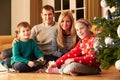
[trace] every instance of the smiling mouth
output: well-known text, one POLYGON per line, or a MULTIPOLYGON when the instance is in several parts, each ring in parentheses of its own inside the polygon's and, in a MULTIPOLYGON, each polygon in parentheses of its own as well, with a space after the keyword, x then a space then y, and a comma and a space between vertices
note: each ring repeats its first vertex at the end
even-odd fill
POLYGON ((79 33, 80 36, 85 35, 83 33, 79 33))

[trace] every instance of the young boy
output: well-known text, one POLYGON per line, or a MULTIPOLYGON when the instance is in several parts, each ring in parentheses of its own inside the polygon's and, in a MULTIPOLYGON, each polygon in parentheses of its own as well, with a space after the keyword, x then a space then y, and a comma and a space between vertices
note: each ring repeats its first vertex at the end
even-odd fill
POLYGON ((43 61, 43 54, 40 50, 36 42, 32 39, 30 39, 31 32, 31 28, 29 24, 26 22, 22 22, 18 24, 17 27, 16 32, 15 30, 16 34, 16 38, 20 38, 18 39, 21 40, 13 44, 13 46, 12 50, 13 54, 11 60, 11 64, 14 69, 19 72, 29 72, 38 70, 40 67, 41 66, 36 65, 34 61, 35 60, 37 60, 38 59, 43 61))

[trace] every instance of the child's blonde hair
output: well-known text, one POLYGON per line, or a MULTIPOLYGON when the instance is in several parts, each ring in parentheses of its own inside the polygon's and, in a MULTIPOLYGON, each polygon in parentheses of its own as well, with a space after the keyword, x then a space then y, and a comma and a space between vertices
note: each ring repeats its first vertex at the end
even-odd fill
POLYGON ((88 20, 81 18, 77 20, 76 23, 82 23, 83 24, 90 29, 92 28, 92 25, 91 24, 88 20))
POLYGON ((76 23, 80 23, 84 24, 87 28, 88 29, 89 29, 90 34, 93 34, 92 30, 91 32, 92 26, 92 24, 86 19, 81 18, 77 20, 76 23))
POLYGON ((27 22, 20 22, 17 26, 16 31, 15 29, 16 36, 17 38, 20 31, 21 26, 22 27, 27 28, 27 27, 31 29, 31 27, 29 23, 27 22))

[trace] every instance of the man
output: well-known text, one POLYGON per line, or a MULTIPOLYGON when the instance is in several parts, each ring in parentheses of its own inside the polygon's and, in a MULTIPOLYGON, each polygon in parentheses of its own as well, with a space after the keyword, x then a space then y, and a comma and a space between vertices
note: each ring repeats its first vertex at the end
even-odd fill
MULTIPOLYGON (((43 20, 44 21, 40 24, 34 26, 31 31, 31 38, 35 40, 36 40, 36 41, 38 44, 40 49, 43 53, 44 55, 44 59, 48 61, 51 60, 55 60, 58 58, 52 55, 52 48, 51 50, 52 46, 51 48, 52 44, 52 36, 54 32, 55 30, 56 32, 57 26, 57 22, 54 21, 55 14, 54 9, 53 7, 49 5, 46 5, 42 7, 42 11, 41 16, 43 20)), ((2 52, 3 53, 3 57, 5 60, 8 67, 11 67, 10 62, 10 58, 12 55, 12 49, 8 49, 2 52)))
POLYGON ((44 23, 39 24, 34 26, 31 31, 32 33, 31 38, 32 38, 37 41, 38 45, 39 45, 40 49, 44 54, 44 59, 47 60, 56 60, 57 57, 53 56, 52 53, 52 48, 51 50, 52 46, 51 48, 52 42, 52 38, 54 31, 56 31, 57 27, 57 23, 54 21, 55 14, 54 12, 54 8, 53 7, 49 5, 44 5, 46 6, 43 6, 41 15, 43 22, 44 23))

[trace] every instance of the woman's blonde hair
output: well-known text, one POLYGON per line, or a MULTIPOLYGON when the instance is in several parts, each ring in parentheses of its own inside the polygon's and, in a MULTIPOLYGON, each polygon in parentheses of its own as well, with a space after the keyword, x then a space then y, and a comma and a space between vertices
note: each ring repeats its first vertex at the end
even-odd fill
POLYGON ((18 38, 18 34, 19 34, 21 26, 22 27, 27 28, 28 26, 31 30, 31 27, 29 23, 27 22, 20 22, 17 26, 16 31, 15 29, 16 37, 17 38, 18 38))
POLYGON ((75 46, 77 37, 76 32, 74 25, 74 19, 72 13, 69 11, 64 11, 64 13, 63 11, 59 17, 58 22, 58 35, 57 33, 58 37, 57 35, 57 41, 58 45, 62 48, 63 48, 67 47, 64 45, 66 45, 65 40, 64 34, 65 34, 61 27, 61 25, 60 25, 64 17, 68 16, 70 19, 72 23, 71 24, 70 29, 70 33, 72 41, 71 42, 68 48, 69 49, 73 48, 75 46))

